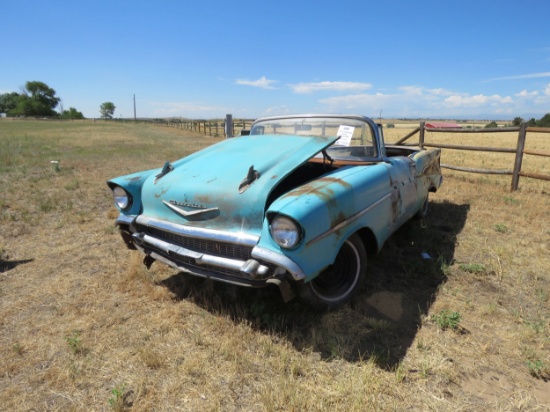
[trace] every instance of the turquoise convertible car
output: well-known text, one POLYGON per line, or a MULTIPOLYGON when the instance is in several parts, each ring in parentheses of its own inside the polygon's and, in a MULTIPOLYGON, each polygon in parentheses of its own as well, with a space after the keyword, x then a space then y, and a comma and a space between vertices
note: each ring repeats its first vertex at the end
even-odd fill
POLYGON ((248 135, 228 139, 159 168, 111 179, 108 183, 113 192, 114 202, 120 213, 116 222, 126 246, 144 253, 147 267, 157 260, 189 274, 248 287, 262 287, 272 284, 278 285, 286 301, 296 294, 316 309, 333 309, 350 300, 360 287, 366 275, 368 254, 377 253, 392 233, 412 217, 426 215, 428 208, 428 195, 441 186, 440 150, 385 145, 381 127, 367 117, 352 115, 295 115, 264 118, 255 121, 248 135))

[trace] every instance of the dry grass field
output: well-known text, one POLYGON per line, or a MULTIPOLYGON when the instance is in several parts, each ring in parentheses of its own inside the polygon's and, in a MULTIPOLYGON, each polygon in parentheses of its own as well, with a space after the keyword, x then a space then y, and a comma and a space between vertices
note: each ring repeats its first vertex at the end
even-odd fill
MULTIPOLYGON (((218 140, 181 130, 140 125, 96 122, 45 122, 0 120, 0 409, 8 411, 413 411, 550 411, 550 182, 520 178, 520 191, 510 193, 510 176, 483 176, 445 170, 443 188, 431 197, 430 215, 426 222, 410 222, 390 239, 380 254, 369 259, 369 276, 363 292, 349 305, 332 313, 318 314, 296 300, 284 305, 277 289, 251 290, 195 279, 156 263, 148 272, 137 253, 127 250, 112 224, 117 215, 105 182, 108 178, 148 168, 158 167, 218 140), (421 252, 427 252, 432 259, 422 259, 421 252)), ((513 155, 444 150, 442 163, 485 168, 512 169, 513 155)), ((456 135, 439 134, 425 138, 432 141, 514 147, 515 136, 481 135, 456 135)), ((532 157, 524 162, 525 170, 550 174, 550 159, 532 157)), ((527 147, 550 152, 550 135, 528 134, 527 147)), ((416 126, 385 130, 388 141, 396 140, 416 126)))

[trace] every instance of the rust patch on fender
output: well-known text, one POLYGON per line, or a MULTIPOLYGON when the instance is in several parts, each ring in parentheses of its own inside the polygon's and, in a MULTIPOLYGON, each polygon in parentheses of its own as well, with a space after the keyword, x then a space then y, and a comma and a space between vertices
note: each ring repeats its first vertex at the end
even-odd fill
POLYGON ((393 189, 391 192, 391 213, 392 211, 391 218, 391 222, 392 224, 396 222, 399 215, 399 212, 401 208, 401 197, 397 188, 398 187, 393 187, 393 189))
POLYGON ((339 212, 338 216, 331 222, 331 228, 333 228, 344 222, 346 219, 345 214, 344 216, 343 212, 339 212))
POLYGON ((292 196, 296 197, 309 194, 314 195, 318 197, 322 200, 328 203, 335 201, 334 196, 334 190, 327 186, 333 183, 341 185, 344 189, 351 189, 353 185, 343 180, 331 177, 324 177, 309 183, 305 185, 295 189, 285 195, 286 196, 292 196))
POLYGON ((212 199, 207 195, 195 195, 194 197, 199 203, 206 204, 210 204, 212 203, 212 199))
POLYGON ((351 184, 341 179, 339 179, 331 177, 324 177, 317 180, 319 182, 336 183, 341 185, 345 188, 349 189, 352 187, 351 184))
POLYGON ((318 188, 313 187, 309 185, 306 185, 293 190, 284 196, 290 196, 297 197, 310 194, 316 196, 327 203, 333 200, 334 191, 330 189, 324 187, 318 188))
POLYGON ((168 190, 168 188, 163 190, 159 193, 155 193, 154 196, 156 198, 161 198, 168 190))

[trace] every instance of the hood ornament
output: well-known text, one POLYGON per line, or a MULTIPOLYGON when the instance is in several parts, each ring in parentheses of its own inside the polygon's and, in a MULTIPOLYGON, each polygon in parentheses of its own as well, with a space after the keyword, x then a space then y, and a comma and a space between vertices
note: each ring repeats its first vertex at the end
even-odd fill
POLYGON ((218 207, 212 208, 206 208, 205 206, 197 204, 183 203, 171 200, 167 202, 163 200, 162 202, 168 207, 175 212, 179 214, 184 217, 194 216, 200 214, 209 212, 218 211, 219 209, 218 207), (192 208, 197 210, 190 210, 190 211, 182 209, 182 207, 192 208))
POLYGON ((239 188, 239 193, 242 193, 248 189, 252 183, 260 177, 260 173, 256 170, 255 170, 253 164, 249 169, 247 175, 244 180, 240 183, 239 188))
POLYGON ((154 184, 156 184, 159 179, 173 170, 174 168, 170 163, 169 161, 166 161, 161 171, 158 175, 155 176, 154 184))

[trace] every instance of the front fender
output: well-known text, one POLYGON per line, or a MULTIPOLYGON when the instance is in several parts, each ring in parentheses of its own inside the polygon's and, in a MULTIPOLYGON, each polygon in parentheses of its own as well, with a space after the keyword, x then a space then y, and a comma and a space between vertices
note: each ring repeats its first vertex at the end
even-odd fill
MULTIPOLYGON (((258 248, 262 250, 270 250, 289 259, 297 265, 303 273, 303 277, 306 282, 314 278, 324 269, 333 263, 340 248, 348 237, 363 228, 369 228, 376 239, 376 250, 390 234, 390 223, 391 199, 388 173, 384 165, 372 165, 349 168, 343 168, 290 191, 274 202, 267 211, 258 248), (286 250, 277 245, 270 236, 269 225, 271 219, 278 214, 288 216, 300 224, 303 230, 303 239, 297 247, 291 250, 286 250)), ((286 267, 281 261, 281 266, 286 267)), ((288 269, 294 275, 293 271, 288 269)))
POLYGON ((126 190, 132 197, 132 204, 129 210, 118 210, 125 215, 136 215, 140 213, 142 205, 142 188, 144 183, 151 175, 159 173, 161 169, 151 169, 151 170, 139 172, 115 178, 107 181, 107 184, 112 191, 115 186, 119 186, 126 190))

